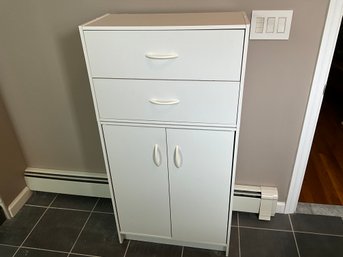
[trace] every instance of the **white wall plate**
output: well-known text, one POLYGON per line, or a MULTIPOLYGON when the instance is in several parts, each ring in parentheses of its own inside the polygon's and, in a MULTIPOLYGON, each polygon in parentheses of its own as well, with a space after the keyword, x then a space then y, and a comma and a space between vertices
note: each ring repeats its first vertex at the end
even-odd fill
POLYGON ((290 32, 293 13, 293 10, 254 10, 252 13, 250 39, 255 40, 288 40, 290 32))

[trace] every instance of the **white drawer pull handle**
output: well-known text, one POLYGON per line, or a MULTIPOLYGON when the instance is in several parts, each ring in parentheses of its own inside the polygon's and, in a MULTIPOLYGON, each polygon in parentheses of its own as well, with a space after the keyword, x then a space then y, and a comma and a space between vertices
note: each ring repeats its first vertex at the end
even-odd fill
POLYGON ((156 166, 159 167, 161 164, 161 154, 158 144, 156 144, 154 145, 153 154, 153 160, 156 166))
POLYGON ((150 103, 158 105, 174 105, 179 103, 181 101, 178 99, 168 99, 162 100, 164 99, 157 99, 153 98, 149 100, 150 103))
POLYGON ((176 53, 168 53, 164 54, 158 53, 147 53, 145 54, 146 58, 153 59, 174 59, 178 57, 178 54, 176 53))
POLYGON ((182 166, 182 165, 183 160, 181 150, 179 146, 178 145, 175 147, 174 156, 174 162, 176 167, 179 168, 182 166))

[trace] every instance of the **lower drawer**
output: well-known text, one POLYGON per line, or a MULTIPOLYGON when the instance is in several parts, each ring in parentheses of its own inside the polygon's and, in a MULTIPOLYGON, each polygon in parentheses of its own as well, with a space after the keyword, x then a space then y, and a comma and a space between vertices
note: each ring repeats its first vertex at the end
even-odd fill
POLYGON ((237 117, 237 111, 239 91, 239 82, 188 81, 171 81, 149 80, 95 79, 93 81, 100 120, 116 119, 121 120, 134 120, 138 121, 142 120, 170 122, 180 122, 229 125, 235 126, 237 117))

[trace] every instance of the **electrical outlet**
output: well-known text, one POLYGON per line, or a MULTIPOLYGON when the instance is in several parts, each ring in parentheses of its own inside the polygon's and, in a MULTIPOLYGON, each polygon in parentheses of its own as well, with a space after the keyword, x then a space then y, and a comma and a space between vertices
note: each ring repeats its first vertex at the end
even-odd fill
POLYGON ((255 40, 288 40, 290 32, 293 13, 293 10, 254 10, 252 13, 251 24, 250 39, 255 40))

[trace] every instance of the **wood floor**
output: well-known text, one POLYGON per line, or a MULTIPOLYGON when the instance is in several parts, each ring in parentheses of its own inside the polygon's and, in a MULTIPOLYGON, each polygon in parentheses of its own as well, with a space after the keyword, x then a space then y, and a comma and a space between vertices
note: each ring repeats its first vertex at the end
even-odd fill
POLYGON ((343 142, 342 105, 343 99, 338 95, 333 92, 326 92, 318 122, 316 131, 304 180, 299 201, 302 202, 326 204, 339 205, 343 205, 343 142))

